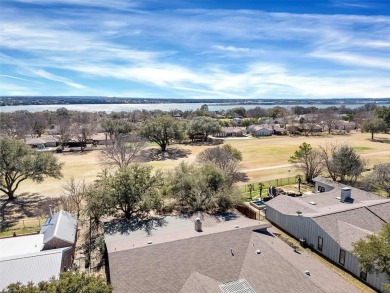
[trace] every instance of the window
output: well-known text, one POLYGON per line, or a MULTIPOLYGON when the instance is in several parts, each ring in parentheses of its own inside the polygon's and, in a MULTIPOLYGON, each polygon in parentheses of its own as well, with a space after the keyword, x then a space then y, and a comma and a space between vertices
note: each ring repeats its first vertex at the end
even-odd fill
POLYGON ((321 192, 325 192, 325 187, 321 186, 318 186, 317 190, 319 191, 317 192, 323 193, 321 192))
POLYGON ((318 242, 317 249, 322 252, 323 246, 323 238, 322 237, 318 237, 318 242))
POLYGON ((339 259, 339 263, 344 266, 345 264, 346 251, 341 249, 340 248, 339 259))
POLYGON ((365 281, 367 280, 367 272, 362 270, 360 273, 360 278, 365 281))

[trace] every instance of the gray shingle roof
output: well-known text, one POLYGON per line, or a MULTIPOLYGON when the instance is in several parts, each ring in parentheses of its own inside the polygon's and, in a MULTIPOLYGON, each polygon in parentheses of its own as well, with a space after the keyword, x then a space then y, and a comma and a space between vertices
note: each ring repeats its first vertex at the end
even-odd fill
MULTIPOLYGON (((390 204, 390 199, 379 196, 362 190, 338 183, 322 177, 316 177, 314 181, 323 183, 333 187, 333 189, 327 192, 311 194, 305 194, 301 197, 290 197, 285 195, 281 195, 267 202, 267 205, 284 214, 292 214, 296 215, 296 211, 302 211, 304 215, 313 217, 315 216, 326 215, 332 213, 336 213, 353 209, 383 204, 384 203, 390 204), (351 198, 344 203, 340 202, 341 190, 345 187, 349 187, 351 190, 351 198), (310 204, 314 201, 315 205, 310 204)), ((389 214, 390 212, 383 207, 377 207, 376 210, 389 219, 390 215, 389 214)))
POLYGON ((45 225, 42 226, 40 234, 44 234, 44 244, 55 238, 65 241, 71 244, 73 244, 75 240, 76 231, 77 227, 77 217, 68 212, 61 210, 46 221, 45 225))
POLYGON ((370 207, 367 207, 370 211, 374 213, 383 220, 388 223, 390 222, 390 202, 386 202, 388 203, 384 203, 368 206, 370 207))
POLYGON ((379 232, 382 228, 384 221, 383 221, 366 207, 360 208, 322 216, 313 217, 313 220, 341 246, 348 250, 352 249, 352 244, 362 238, 369 234, 379 232))
POLYGON ((0 259, 0 291, 12 283, 19 282, 26 284, 31 281, 35 283, 48 280, 52 277, 57 277, 61 271, 63 253, 71 248, 60 248, 51 250, 43 251, 31 254, 17 256, 0 259))
MULTIPOLYGON (((253 226, 236 228, 232 227, 228 230, 209 233, 206 226, 200 236, 186 238, 139 247, 125 249, 117 251, 109 249, 109 261, 111 282, 114 288, 114 292, 204 292, 221 292, 218 285, 245 278, 256 292, 358 292, 354 287, 342 279, 332 271, 303 252, 302 254, 294 253, 292 248, 267 232, 256 232, 263 225, 253 226), (307 269, 312 272, 312 276, 308 276, 303 273, 307 269), (257 249, 261 250, 260 254, 255 253, 257 249)), ((131 238, 131 232, 128 238, 129 242, 131 238)), ((176 231, 179 235, 184 232, 176 231)))

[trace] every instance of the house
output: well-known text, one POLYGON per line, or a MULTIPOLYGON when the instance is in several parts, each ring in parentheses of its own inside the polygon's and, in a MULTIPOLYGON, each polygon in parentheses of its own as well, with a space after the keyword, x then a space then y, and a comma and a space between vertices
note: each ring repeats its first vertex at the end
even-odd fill
POLYGON ((33 148, 44 149, 42 148, 56 147, 58 144, 58 139, 53 136, 44 136, 37 138, 33 137, 29 137, 25 139, 25 143, 33 148))
POLYGON ((270 136, 274 134, 277 135, 285 135, 287 132, 288 131, 284 128, 280 127, 280 125, 278 124, 271 125, 269 124, 266 124, 262 125, 251 125, 247 127, 247 129, 252 135, 253 136, 257 137, 260 136, 270 136))
POLYGON ((240 137, 244 136, 243 132, 243 128, 239 127, 222 127, 221 132, 216 134, 216 137, 240 137))
POLYGON ((67 247, 72 247, 72 250, 74 250, 76 240, 77 226, 77 218, 72 214, 68 212, 61 210, 55 214, 50 216, 42 227, 40 233, 44 235, 43 243, 44 245, 43 250, 53 249, 67 247))
POLYGON ((273 129, 265 126, 263 126, 257 125, 259 126, 254 126, 254 127, 250 129, 251 134, 256 137, 263 136, 271 136, 273 133, 274 132, 273 129))
POLYGON ((103 133, 96 133, 98 134, 94 134, 89 138, 91 139, 93 144, 96 145, 109 145, 113 144, 113 141, 109 138, 107 134, 103 133))
MULTIPOLYGON (((9 284, 19 282, 23 284, 26 284, 30 282, 37 283, 50 280, 53 277, 58 278, 61 271, 64 271, 71 267, 71 248, 60 248, 51 250, 34 252, 25 254, 22 249, 18 254, 5 257, 2 257, 2 253, 0 253, 0 290, 5 289, 9 284)), ((29 246, 30 238, 29 236, 20 236, 18 237, 10 238, 16 240, 12 244, 21 247, 25 245, 29 246)), ((4 239, 0 239, 0 243, 4 241, 4 239)))
POLYGON ((48 281, 53 277, 57 278, 61 272, 70 268, 72 264, 72 260, 74 252, 77 223, 76 217, 69 213, 61 210, 60 212, 50 216, 44 225, 43 225, 39 234, 13 237, 0 239, 0 290, 5 289, 10 283, 20 282, 23 284, 30 282, 38 283, 41 281, 48 281))
POLYGON ((390 200, 361 190, 337 183, 318 176, 315 180, 315 194, 307 195, 300 197, 292 197, 281 195, 267 202, 266 216, 268 220, 294 237, 300 240, 322 255, 379 291, 384 283, 389 281, 384 274, 378 274, 362 271, 357 259, 351 252, 352 244, 370 234, 378 233, 382 228, 383 224, 390 222, 390 200))
POLYGON ((45 148, 45 141, 42 139, 40 138, 30 137, 25 139, 25 143, 33 148, 41 149, 45 148))
POLYGON ((169 216, 134 222, 114 222, 105 224, 105 240, 108 254, 110 279, 114 292, 180 292, 184 293, 215 292, 319 292, 358 292, 360 291, 327 267, 304 252, 296 253, 292 248, 269 231, 270 225, 249 219, 239 214, 228 214, 213 216, 203 214, 191 216, 185 215, 169 216))

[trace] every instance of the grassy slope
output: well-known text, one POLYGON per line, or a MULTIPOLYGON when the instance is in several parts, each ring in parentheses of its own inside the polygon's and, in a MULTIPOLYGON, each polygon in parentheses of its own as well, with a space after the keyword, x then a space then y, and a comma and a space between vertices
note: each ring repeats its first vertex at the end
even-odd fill
MULTIPOLYGON (((369 134, 354 133, 350 135, 332 135, 301 137, 287 137, 289 136, 246 139, 227 139, 224 143, 228 143, 242 151, 243 155, 242 169, 246 172, 250 180, 256 182, 291 176, 295 175, 295 170, 290 166, 288 166, 288 159, 298 147, 301 143, 305 142, 309 143, 313 146, 324 145, 328 143, 346 143, 356 149, 356 151, 369 161, 370 166, 379 162, 390 161, 390 145, 386 143, 373 142, 369 140, 369 134)), ((24 182, 17 193, 28 192, 35 192, 49 196, 57 196, 61 194, 62 190, 61 185, 67 181, 70 177, 83 178, 91 182, 102 167, 99 161, 99 151, 94 151, 83 154, 56 154, 60 161, 66 163, 63 170, 64 178, 60 180, 47 179, 42 184, 37 184, 30 182, 24 182)), ((190 151, 188 157, 175 160, 170 160, 151 162, 152 165, 158 168, 173 168, 183 161, 191 162, 195 160, 197 154, 208 146, 186 146, 177 146, 190 151)), ((390 134, 381 134, 376 137, 390 140, 390 134)))

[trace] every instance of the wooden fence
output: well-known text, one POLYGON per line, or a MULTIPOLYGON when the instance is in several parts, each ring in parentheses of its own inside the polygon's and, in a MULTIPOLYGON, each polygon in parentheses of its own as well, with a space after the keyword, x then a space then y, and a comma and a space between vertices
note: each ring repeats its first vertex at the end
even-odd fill
POLYGON ((247 217, 251 219, 258 220, 260 220, 260 216, 259 212, 257 212, 253 210, 249 207, 245 205, 240 205, 235 208, 239 211, 239 212, 243 214, 247 217))

